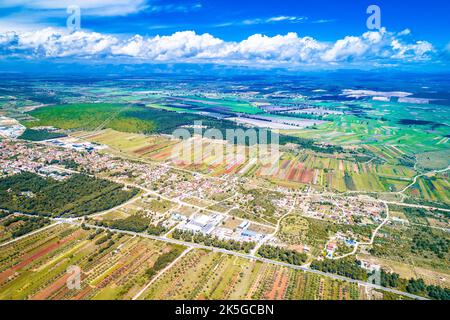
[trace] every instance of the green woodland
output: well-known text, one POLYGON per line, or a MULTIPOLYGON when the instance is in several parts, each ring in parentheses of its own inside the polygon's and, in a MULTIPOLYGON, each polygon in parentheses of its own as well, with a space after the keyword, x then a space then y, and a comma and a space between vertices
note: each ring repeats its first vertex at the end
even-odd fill
POLYGON ((160 235, 168 230, 161 224, 155 225, 157 226, 151 224, 151 219, 145 217, 140 215, 133 215, 124 219, 120 219, 109 222, 105 222, 99 221, 97 224, 110 227, 114 229, 129 231, 139 233, 146 232, 152 235, 160 235))
POLYGON ((138 193, 137 189, 124 190, 122 185, 116 183, 101 179, 94 178, 86 175, 78 174, 73 175, 65 180, 59 181, 49 178, 45 178, 33 173, 26 172, 0 179, 0 209, 4 209, 12 212, 19 212, 38 215, 55 217, 66 216, 82 216, 106 210, 114 207, 130 199, 138 193))
POLYGON ((41 228, 49 224, 50 224, 50 219, 41 217, 33 217, 27 216, 15 215, 9 217, 2 222, 3 227, 7 228, 11 228, 11 236, 14 238, 20 237, 28 233, 41 228))
POLYGON ((304 253, 301 253, 296 251, 267 245, 264 245, 259 248, 258 253, 261 257, 269 259, 277 260, 283 262, 296 265, 301 265, 306 262, 308 256, 304 253))
POLYGON ((157 259, 152 267, 146 270, 146 275, 150 278, 151 278, 156 275, 159 271, 163 269, 178 257, 185 248, 181 246, 174 246, 172 250, 168 252, 161 254, 157 259))
MULTIPOLYGON (((426 285, 423 279, 404 279, 395 273, 389 273, 381 269, 380 280, 380 285, 387 288, 391 288, 417 295, 437 300, 450 300, 450 289, 432 285, 426 285)), ((339 260, 324 260, 320 261, 316 260, 311 263, 311 268, 317 270, 329 273, 337 274, 343 276, 358 280, 367 281, 372 274, 361 267, 359 261, 355 259, 343 259, 339 260)))
POLYGON ((47 130, 36 130, 27 128, 25 131, 19 138, 24 140, 33 141, 41 141, 59 138, 67 136, 65 134, 56 132, 51 132, 47 130))
MULTIPOLYGON (((195 114, 185 113, 181 116, 177 112, 147 107, 141 104, 120 104, 96 103, 94 104, 69 104, 48 106, 33 110, 29 114, 35 119, 22 123, 29 128, 44 126, 52 126, 66 130, 95 130, 107 128, 123 132, 135 133, 154 134, 162 133, 171 134, 174 130, 183 126, 193 126, 195 121, 201 121, 203 126, 220 130, 223 137, 227 137, 227 130, 248 129, 231 121, 195 114)), ((315 140, 279 134, 278 139, 281 145, 292 143, 297 144, 303 148, 325 153, 334 153, 345 152, 340 146, 316 144, 315 140)), ((28 132, 25 137, 33 137, 39 134, 28 132)), ((267 134, 267 141, 271 143, 271 135, 267 134)), ((185 128, 192 134, 195 129, 185 128)), ((234 144, 240 142, 229 140, 234 144)), ((245 144, 249 143, 246 138, 245 144)), ((265 131, 265 129, 256 129, 265 131)))
POLYGON ((171 234, 174 239, 181 240, 188 242, 192 242, 205 245, 206 246, 212 246, 222 248, 227 250, 242 251, 248 253, 254 248, 255 244, 254 242, 241 242, 233 240, 223 240, 213 237, 199 233, 195 233, 190 231, 185 231, 177 229, 171 234))

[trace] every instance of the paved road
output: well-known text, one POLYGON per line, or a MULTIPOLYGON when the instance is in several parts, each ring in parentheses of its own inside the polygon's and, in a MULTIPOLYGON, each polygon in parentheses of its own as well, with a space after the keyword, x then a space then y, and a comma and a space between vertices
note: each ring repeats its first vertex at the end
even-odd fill
MULTIPOLYGON (((130 235, 142 237, 150 239, 184 246, 197 249, 202 249, 214 252, 218 252, 239 257, 242 258, 281 266, 316 274, 338 280, 357 284, 389 292, 419 300, 428 300, 428 299, 397 290, 384 287, 360 280, 356 280, 338 275, 315 270, 305 266, 300 266, 277 261, 256 256, 250 254, 246 254, 219 248, 207 246, 199 244, 187 242, 170 238, 166 238, 162 236, 156 236, 147 234, 115 229, 99 226, 87 224, 86 226, 97 229, 130 235)), ((79 221, 71 219, 59 219, 60 222, 78 225, 82 224, 79 221)))
MULTIPOLYGON (((171 198, 142 186, 136 184, 110 179, 112 181, 126 186, 131 187, 137 188, 143 190, 146 194, 150 194, 152 195, 168 201, 173 202, 179 205, 196 208, 196 209, 215 214, 221 215, 230 218, 235 217, 230 215, 229 214, 213 210, 206 207, 202 207, 194 204, 188 203, 178 199, 171 198)), ((253 224, 268 228, 272 228, 275 226, 258 222, 251 220, 252 224, 253 224)))
POLYGON ((331 259, 336 260, 343 259, 343 258, 356 254, 359 246, 365 246, 372 245, 377 234, 382 227, 389 221, 390 217, 389 208, 387 204, 385 202, 386 212, 386 217, 383 221, 374 231, 369 242, 358 242, 356 243, 352 252, 348 253, 338 257, 334 257, 331 259))
MULTIPOLYGON (((260 257, 254 255, 237 252, 219 248, 178 240, 171 238, 167 238, 163 236, 157 236, 143 233, 139 233, 88 224, 84 224, 87 226, 94 229, 98 229, 135 236, 136 236, 183 246, 196 249, 200 249, 227 254, 250 260, 259 261, 266 263, 277 265, 316 274, 337 280, 344 281, 389 292, 419 300, 428 300, 428 299, 397 290, 384 287, 360 280, 356 280, 338 275, 324 272, 312 269, 306 266, 300 266, 260 257)), ((81 226, 82 222, 76 218, 52 218, 55 223, 27 234, 19 238, 14 239, 0 245, 0 247, 5 246, 19 240, 54 226, 60 223, 63 223, 77 226, 81 226)))

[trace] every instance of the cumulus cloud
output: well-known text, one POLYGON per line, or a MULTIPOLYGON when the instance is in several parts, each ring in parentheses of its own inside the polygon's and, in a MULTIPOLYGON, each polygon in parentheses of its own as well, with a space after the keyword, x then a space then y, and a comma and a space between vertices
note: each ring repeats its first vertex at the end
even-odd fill
POLYGON ((114 37, 94 32, 77 32, 70 34, 65 34, 58 30, 50 28, 48 28, 34 32, 25 32, 18 34, 14 32, 7 33, 9 42, 5 44, 9 46, 11 53, 19 57, 23 55, 34 58, 45 57, 49 58, 54 57, 100 57, 106 54, 109 55, 111 46, 115 45, 119 41, 114 37))
POLYGON ((64 57, 112 59, 117 57, 153 63, 175 63, 179 62, 204 63, 212 63, 229 65, 297 67, 312 65, 337 65, 347 63, 354 63, 379 65, 406 61, 410 62, 430 60, 436 52, 431 43, 424 41, 412 41, 409 32, 392 33, 385 30, 367 32, 359 36, 347 36, 332 43, 322 42, 310 37, 301 37, 295 33, 270 37, 260 34, 255 34, 240 42, 225 41, 208 34, 198 34, 193 31, 184 31, 165 36, 145 37, 138 35, 125 39, 94 32, 80 31, 70 34, 62 30, 47 28, 42 30, 23 32, 0 33, 0 56, 4 57, 15 56, 38 59, 43 58, 60 58, 64 57))

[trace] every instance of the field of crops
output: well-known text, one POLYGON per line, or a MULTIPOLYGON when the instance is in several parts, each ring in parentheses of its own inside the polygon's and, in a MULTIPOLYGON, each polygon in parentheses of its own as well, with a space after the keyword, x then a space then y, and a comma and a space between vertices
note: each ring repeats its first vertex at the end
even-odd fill
POLYGON ((180 257, 185 248, 143 238, 96 230, 59 224, 0 248, 0 299, 82 299, 226 299, 349 299, 382 298, 383 294, 357 285, 274 265, 249 260, 224 254, 195 249, 180 257), (71 289, 67 284, 72 274, 66 271, 75 266, 81 269, 81 287, 71 289))
MULTIPOLYGON (((415 171, 408 167, 389 163, 361 162, 347 159, 338 155, 329 155, 307 152, 296 155, 289 152, 283 152, 279 161, 272 161, 268 164, 256 158, 256 151, 248 148, 242 156, 234 154, 235 150, 219 146, 225 153, 219 157, 213 152, 217 145, 206 140, 196 143, 191 152, 191 159, 175 156, 183 154, 173 148, 181 149, 177 142, 166 137, 124 133, 111 130, 104 131, 85 137, 92 141, 110 146, 112 151, 136 158, 162 162, 170 161, 181 168, 200 172, 214 176, 231 175, 235 174, 240 176, 265 178, 281 184, 292 183, 297 186, 308 185, 340 191, 366 191, 391 192, 400 191, 412 181, 415 171), (204 155, 200 163, 193 163, 193 157, 196 152, 204 155), (234 157, 233 161, 226 160, 234 157)), ((393 158, 399 155, 392 154, 393 158)))
POLYGON ((365 163, 347 160, 338 157, 305 153, 298 156, 293 156, 289 154, 284 154, 279 163, 275 163, 268 167, 259 169, 256 174, 266 175, 267 172, 271 173, 270 178, 274 180, 286 181, 319 186, 339 191, 398 191, 410 183, 414 171, 406 167, 402 166, 386 164, 377 164, 369 162, 365 163))
POLYGON ((428 177, 425 176, 418 179, 418 181, 407 192, 414 197, 423 199, 426 201, 435 201, 443 203, 449 203, 450 201, 449 194, 448 190, 450 190, 450 184, 448 176, 428 177))
POLYGON ((147 273, 159 256, 174 249, 173 246, 145 239, 117 234, 98 233, 94 230, 85 230, 77 228, 58 225, 1 248, 0 255, 0 299, 130 299, 140 290, 144 287, 149 280, 147 273), (67 271, 68 266, 77 266, 81 268, 81 288, 70 290, 65 283, 70 275, 67 271))
POLYGON ((345 283, 291 269, 259 262, 251 261, 218 253, 211 253, 201 250, 194 250, 185 256, 160 278, 142 295, 142 299, 271 299, 359 299, 365 297, 364 289, 352 284, 345 283))

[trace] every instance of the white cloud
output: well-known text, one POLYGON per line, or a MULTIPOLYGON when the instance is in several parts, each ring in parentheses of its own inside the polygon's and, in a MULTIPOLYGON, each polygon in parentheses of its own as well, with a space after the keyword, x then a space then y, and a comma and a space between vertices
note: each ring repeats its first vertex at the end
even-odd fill
POLYGON ((316 24, 321 24, 334 22, 337 20, 333 19, 320 19, 318 20, 314 20, 310 22, 316 24))
POLYGON ((404 30, 398 33, 398 35, 402 36, 411 34, 411 30, 409 29, 404 29, 404 30))
POLYGON ((362 38, 352 36, 348 36, 343 39, 339 40, 329 49, 322 55, 322 59, 329 62, 336 61, 352 59, 363 56, 370 47, 364 42, 362 38))
POLYGON ((207 62, 229 65, 296 67, 316 65, 336 65, 350 63, 357 63, 365 65, 390 65, 404 61, 424 61, 432 58, 435 51, 430 42, 405 40, 404 35, 409 39, 410 35, 397 34, 384 30, 367 32, 360 36, 347 36, 332 43, 322 42, 310 37, 300 37, 295 32, 271 37, 260 34, 255 34, 240 42, 228 42, 208 34, 197 34, 193 31, 177 32, 168 36, 145 37, 138 35, 125 39, 94 32, 80 31, 70 34, 65 31, 51 28, 35 31, 0 33, 0 57, 19 56, 38 59, 43 58, 58 58, 62 57, 111 59, 117 57, 154 63, 164 62, 171 63, 182 62, 203 63, 207 62))
POLYGON ((31 10, 39 10, 39 12, 57 10, 65 10, 70 6, 74 5, 79 6, 83 15, 92 16, 125 16, 131 14, 140 12, 145 10, 152 13, 167 12, 183 12, 185 13, 199 10, 203 7, 201 3, 177 4, 170 3, 162 4, 156 1, 138 0, 2 0, 0 3, 0 8, 9 8, 13 7, 31 10))
MULTIPOLYGON (((257 18, 244 20, 238 23, 231 23, 233 22, 228 23, 228 25, 235 24, 254 25, 258 24, 275 23, 301 23, 307 21, 308 19, 307 17, 299 16, 273 16, 275 17, 263 18, 257 18)), ((221 25, 225 25, 227 24, 223 24, 221 25)))
POLYGON ((192 4, 173 4, 159 5, 153 4, 155 5, 149 5, 148 10, 149 11, 154 13, 161 12, 179 12, 186 13, 200 10, 202 8, 202 4, 200 3, 196 3, 192 4))
POLYGON ((139 12, 147 8, 146 0, 37 0, 1 0, 0 7, 19 7, 23 9, 46 10, 65 10, 72 5, 76 5, 80 7, 83 15, 102 16, 123 16, 139 12))
POLYGON ((311 20, 305 16, 289 16, 281 15, 279 16, 275 16, 267 18, 259 18, 247 19, 240 21, 231 21, 219 23, 215 24, 214 27, 223 27, 234 26, 251 25, 272 24, 282 24, 280 23, 289 24, 299 24, 301 23, 320 24, 328 23, 336 21, 333 19, 327 19, 311 20))
POLYGON ((418 41, 414 44, 402 44, 398 39, 393 39, 391 44, 392 48, 396 52, 392 57, 397 59, 418 60, 422 60, 427 59, 426 54, 434 51, 433 46, 429 42, 423 41, 418 41))
POLYGON ((276 22, 285 21, 294 22, 298 22, 303 21, 308 19, 306 17, 288 16, 276 16, 278 17, 273 17, 266 20, 268 22, 276 22))

